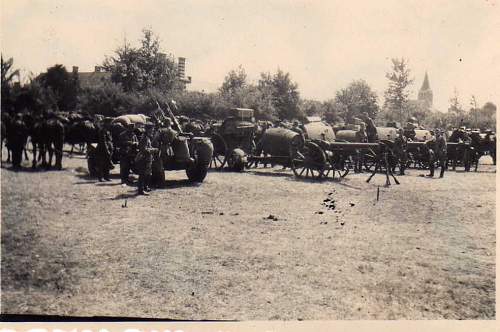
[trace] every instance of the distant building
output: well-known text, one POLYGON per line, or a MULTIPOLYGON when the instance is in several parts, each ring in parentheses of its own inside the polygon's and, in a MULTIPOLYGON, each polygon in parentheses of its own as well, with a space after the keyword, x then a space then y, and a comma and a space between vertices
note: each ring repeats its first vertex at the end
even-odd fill
POLYGON ((79 83, 81 88, 86 88, 102 86, 102 85, 111 80, 111 73, 106 71, 101 66, 95 66, 94 72, 79 72, 78 66, 73 66, 73 73, 78 76, 79 83))
POLYGON ((190 84, 192 79, 191 76, 185 76, 186 64, 186 58, 182 57, 178 57, 177 70, 177 77, 180 83, 183 90, 185 90, 187 84, 190 84))
POLYGON ((408 101, 409 107, 409 111, 408 118, 411 114, 419 120, 419 121, 424 118, 426 113, 438 111, 433 107, 433 93, 431 89, 427 72, 426 71, 422 85, 417 95, 417 99, 410 100, 408 101))
MULTIPOLYGON (((107 82, 111 82, 111 73, 107 71, 101 66, 95 66, 93 72, 80 72, 78 66, 73 66, 72 72, 77 75, 79 80, 80 86, 82 88, 98 87, 103 85, 107 82)), ((186 58, 182 57, 179 57, 177 63, 177 79, 181 87, 184 91, 186 89, 186 85, 191 83, 191 76, 185 76, 186 68, 186 58)), ((161 55, 166 56, 165 53, 161 55)))
POLYGON ((433 93, 430 87, 428 76, 427 72, 426 72, 422 86, 419 91, 418 94, 418 101, 420 101, 426 108, 431 109, 432 109, 433 105, 433 93))

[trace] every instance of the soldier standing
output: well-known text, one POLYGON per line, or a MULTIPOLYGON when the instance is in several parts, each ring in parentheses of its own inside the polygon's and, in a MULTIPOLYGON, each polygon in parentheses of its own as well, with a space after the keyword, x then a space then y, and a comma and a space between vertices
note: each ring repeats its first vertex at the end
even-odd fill
MULTIPOLYGON (((354 172, 357 173, 361 173, 362 171, 363 163, 364 159, 363 157, 360 149, 356 149, 355 159, 354 164, 354 172)), ((368 139, 367 134, 365 130, 365 124, 362 122, 359 129, 356 133, 355 135, 356 139, 356 142, 363 143, 369 142, 368 141, 368 139)))
POLYGON ((425 176, 430 177, 434 177, 435 161, 435 153, 433 147, 433 143, 435 143, 431 141, 427 141, 426 144, 428 156, 428 160, 430 173, 427 175, 425 176))
POLYGON ((114 168, 112 160, 113 146, 111 135, 108 129, 108 123, 103 123, 100 127, 98 133, 98 141, 96 149, 96 161, 98 174, 98 179, 101 183, 104 179, 106 181, 111 181, 109 177, 110 173, 110 170, 114 168))
POLYGON ((138 171, 139 175, 138 186, 138 195, 150 195, 146 192, 150 191, 149 184, 150 178, 152 173, 152 169, 153 153, 158 150, 152 147, 151 142, 152 131, 154 126, 152 123, 146 123, 146 129, 139 142, 139 152, 135 159, 136 167, 138 171))
POLYGON ((138 141, 137 137, 134 132, 135 127, 133 123, 129 123, 123 132, 119 135, 120 149, 120 173, 121 183, 125 184, 129 183, 129 175, 134 156, 135 156, 137 145, 138 147, 138 141))
POLYGON ((370 117, 369 117, 368 113, 364 113, 365 121, 364 121, 366 124, 366 128, 367 142, 371 142, 370 143, 378 141, 378 136, 376 127, 374 122, 372 118, 370 117))
POLYGON ((396 153, 399 163, 400 171, 400 175, 405 175, 405 171, 407 160, 407 144, 408 138, 404 135, 404 131, 401 127, 398 131, 398 137, 396 137, 395 142, 396 153))
POLYGON ((442 131, 438 129, 436 133, 437 134, 435 146, 436 146, 436 157, 439 162, 440 168, 441 168, 440 173, 440 178, 443 178, 446 167, 447 159, 447 144, 445 136, 444 136, 442 131))

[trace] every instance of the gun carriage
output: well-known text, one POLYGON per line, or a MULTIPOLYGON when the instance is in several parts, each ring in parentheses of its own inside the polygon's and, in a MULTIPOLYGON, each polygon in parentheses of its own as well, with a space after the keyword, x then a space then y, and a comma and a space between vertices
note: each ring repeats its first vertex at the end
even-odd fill
MULTIPOLYGON (((153 141, 158 149, 153 161, 153 169, 152 179, 162 183, 165 179, 165 175, 164 171, 177 170, 185 170, 189 180, 193 182, 201 182, 205 179, 213 152, 213 146, 209 138, 203 137, 196 137, 191 133, 184 132, 178 122, 169 105, 167 103, 167 116, 157 103, 158 109, 151 115, 156 121, 155 130, 155 138, 153 141), (176 136, 172 135, 168 140, 165 134, 166 128, 162 128, 161 123, 164 123, 167 118, 171 120, 173 129, 177 131, 176 136)), ((116 118, 114 123, 130 123, 145 124, 149 117, 138 115, 127 115, 116 118)), ((89 148, 88 157, 88 168, 91 175, 96 174, 96 148, 93 146, 89 148)), ((138 173, 134 166, 134 158, 131 159, 131 168, 134 173, 138 173)), ((136 146, 133 152, 134 156, 137 157, 138 151, 136 146)))

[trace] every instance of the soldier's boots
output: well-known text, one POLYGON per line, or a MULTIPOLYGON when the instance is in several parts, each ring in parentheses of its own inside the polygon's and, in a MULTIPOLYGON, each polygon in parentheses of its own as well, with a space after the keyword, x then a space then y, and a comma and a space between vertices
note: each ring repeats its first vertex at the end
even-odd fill
POLYGON ((431 169, 430 172, 431 173, 425 176, 429 177, 434 177, 434 169, 431 169))

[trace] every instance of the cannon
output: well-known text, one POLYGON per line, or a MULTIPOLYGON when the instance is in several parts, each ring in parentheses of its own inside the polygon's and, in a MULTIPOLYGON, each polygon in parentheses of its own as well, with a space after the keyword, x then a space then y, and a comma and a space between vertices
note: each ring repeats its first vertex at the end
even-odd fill
MULTIPOLYGON (((165 178, 165 171, 174 170, 185 170, 189 180, 193 182, 203 182, 206 176, 213 152, 213 146, 209 138, 203 137, 196 137, 191 133, 184 133, 171 109, 166 103, 168 114, 167 116, 158 103, 157 104, 158 108, 153 114, 154 118, 162 120, 166 118, 170 118, 178 134, 170 141, 164 133, 170 129, 160 127, 161 121, 156 121, 155 134, 153 142, 158 149, 158 153, 154 157, 152 171, 152 181, 160 185, 164 184, 165 178)), ((91 175, 96 173, 96 148, 95 144, 89 147, 87 158, 88 158, 88 168, 91 175)), ((132 116, 122 116, 114 119, 115 123, 137 123, 141 124, 145 118, 132 116)), ((137 171, 132 163, 132 171, 137 174, 137 171)))

